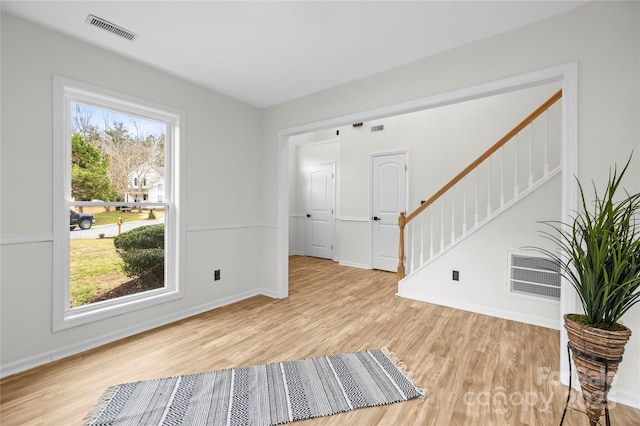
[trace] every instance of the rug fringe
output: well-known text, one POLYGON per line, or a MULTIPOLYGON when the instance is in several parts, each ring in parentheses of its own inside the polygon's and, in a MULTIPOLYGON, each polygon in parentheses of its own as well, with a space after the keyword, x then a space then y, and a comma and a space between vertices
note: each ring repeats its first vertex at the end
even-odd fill
POLYGON ((98 419, 104 410, 120 388, 120 385, 116 385, 108 388, 105 390, 99 399, 94 408, 83 420, 83 425, 86 426, 90 425, 98 419))
POLYGON ((417 391, 420 395, 420 399, 426 398, 427 392, 420 386, 416 383, 412 373, 408 370, 406 365, 396 354, 391 351, 386 347, 383 347, 381 350, 397 367, 406 379, 415 387, 417 391))

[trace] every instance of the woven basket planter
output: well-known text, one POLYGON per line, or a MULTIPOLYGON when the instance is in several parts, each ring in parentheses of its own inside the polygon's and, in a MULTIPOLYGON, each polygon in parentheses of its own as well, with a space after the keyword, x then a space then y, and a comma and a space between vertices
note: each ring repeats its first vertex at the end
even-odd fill
MULTIPOLYGON (((580 351, 598 358, 602 358, 613 361, 621 359, 625 350, 625 346, 631 335, 631 330, 626 327, 620 331, 610 331, 587 326, 570 319, 575 314, 566 314, 564 318, 564 325, 567 332, 570 345, 580 351)), ((605 363, 590 359, 572 351, 572 358, 577 371, 587 414, 592 425, 597 424, 604 407, 604 398, 605 384, 604 380, 605 370, 605 363)), ((607 389, 609 389, 618 368, 618 363, 608 365, 607 389)))

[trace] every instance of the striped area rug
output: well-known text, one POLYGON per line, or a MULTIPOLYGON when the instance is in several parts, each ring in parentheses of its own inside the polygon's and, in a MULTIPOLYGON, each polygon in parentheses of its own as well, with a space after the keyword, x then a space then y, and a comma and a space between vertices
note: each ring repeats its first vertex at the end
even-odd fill
POLYGON ((274 425, 339 413, 361 408, 388 404, 424 397, 425 393, 416 387, 396 357, 385 349, 372 350, 226 370, 117 385, 106 390, 84 425, 274 425))

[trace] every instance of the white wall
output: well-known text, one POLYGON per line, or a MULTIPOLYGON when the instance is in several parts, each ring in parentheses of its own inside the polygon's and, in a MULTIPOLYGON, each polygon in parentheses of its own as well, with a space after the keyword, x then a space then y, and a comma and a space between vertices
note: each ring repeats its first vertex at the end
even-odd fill
POLYGON ((187 315, 260 292, 263 264, 261 259, 263 232, 269 225, 264 222, 260 204, 261 158, 260 129, 261 111, 141 64, 6 14, 2 14, 1 43, 2 124, 1 135, 1 224, 2 242, 0 354, 3 374, 32 366, 187 315), (52 79, 54 74, 60 75, 183 110, 186 115, 185 179, 186 249, 186 296, 181 300, 58 332, 52 332, 52 219, 52 79), (222 280, 213 283, 213 269, 221 269, 222 280), (260 258, 255 267, 247 267, 246 259, 260 258))
MULTIPOLYGON (((279 198, 284 179, 277 173, 283 166, 281 151, 284 147, 277 136, 282 129, 312 128, 325 120, 346 117, 344 125, 360 113, 411 100, 440 94, 575 61, 578 65, 578 175, 583 181, 605 182, 610 164, 624 162, 633 149, 637 153, 625 184, 630 191, 640 190, 640 24, 640 5, 636 2, 592 2, 574 11, 397 68, 267 109, 264 114, 263 135, 265 151, 263 196, 267 220, 279 223, 284 230, 287 209, 282 207, 288 196, 288 190, 279 198)), ((640 408, 640 305, 636 307, 622 319, 635 331, 626 349, 625 359, 620 368, 614 392, 617 400, 640 408)), ((281 259, 265 271, 271 278, 270 287, 279 290, 286 281, 285 268, 281 259)), ((265 241, 274 254, 278 248, 281 258, 286 255, 286 240, 278 230, 268 230, 265 241)))

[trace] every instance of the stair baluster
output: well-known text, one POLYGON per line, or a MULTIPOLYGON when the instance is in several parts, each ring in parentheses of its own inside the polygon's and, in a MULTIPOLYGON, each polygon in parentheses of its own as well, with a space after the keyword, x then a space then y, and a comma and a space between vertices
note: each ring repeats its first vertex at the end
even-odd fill
POLYGON ((559 172, 560 167, 558 158, 550 159, 549 109, 563 96, 560 90, 538 108, 415 210, 409 214, 401 211, 398 221, 400 232, 398 256, 398 280, 404 279, 407 268, 411 274, 421 268, 512 205, 519 199, 559 172), (471 184, 475 189, 472 211, 473 217, 473 226, 467 226, 467 188, 471 184), (541 169, 536 169, 536 144, 535 137, 539 133, 543 134, 541 169), (519 188, 520 154, 528 156, 522 168, 527 164, 527 177, 521 182, 526 188, 519 188), (505 199, 506 176, 513 176, 513 197, 509 200, 505 199), (545 128, 544 132, 533 132, 536 119, 544 114, 543 124, 545 128), (522 146, 521 131, 530 128, 527 149, 522 146), (504 145, 513 140, 513 162, 507 161, 508 153, 504 145), (499 207, 493 208, 493 181, 500 190, 499 198, 495 200, 499 207), (456 204, 456 186, 461 183, 462 201, 456 204), (446 198, 451 198, 450 212, 446 211, 446 198), (425 227, 425 218, 422 214, 429 211, 428 227, 425 227), (482 207, 486 207, 486 217, 478 217, 482 207), (425 258, 425 242, 428 238, 428 257, 425 258), (484 170, 486 170, 486 188, 483 189, 484 180, 484 170), (420 215, 420 223, 411 223, 420 215), (436 248, 436 238, 439 238, 439 249, 436 248), (451 223, 447 225, 447 217, 451 218, 451 223), (405 247, 409 249, 408 257, 405 253, 405 247), (486 199, 481 198, 482 193, 486 194, 486 199), (439 218, 440 223, 437 229, 436 222, 439 218), (439 235, 434 234, 435 229, 439 230, 439 235), (461 235, 456 236, 456 228, 461 235), (537 172, 541 177, 536 180, 537 172), (435 214, 438 207, 439 217, 435 214), (444 237, 450 235, 449 241, 444 237), (449 197, 443 196, 449 192, 449 197), (480 165, 483 170, 481 174, 480 165))

